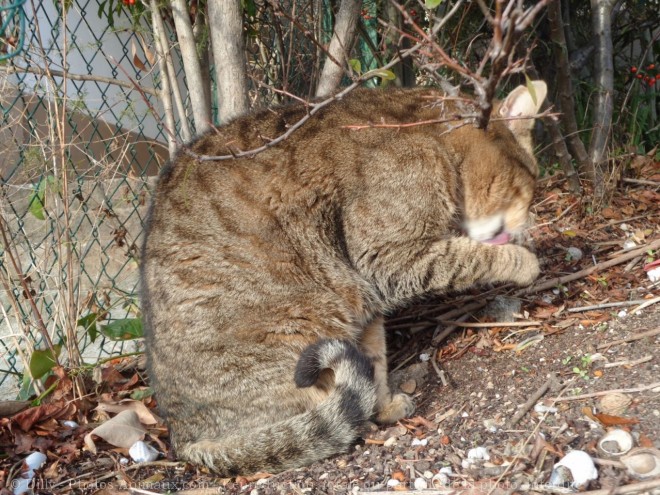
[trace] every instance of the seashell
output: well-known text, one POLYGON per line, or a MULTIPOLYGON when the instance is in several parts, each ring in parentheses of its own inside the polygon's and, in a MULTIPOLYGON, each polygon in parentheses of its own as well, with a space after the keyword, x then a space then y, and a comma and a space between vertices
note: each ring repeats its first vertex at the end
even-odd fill
POLYGON ((385 440, 385 441, 383 445, 385 447, 391 447, 397 444, 397 438, 396 436, 392 436, 385 440))
POLYGON ((34 471, 40 469, 47 460, 47 456, 40 452, 34 452, 27 456, 24 461, 30 471, 34 471))
POLYGON ((129 452, 130 457, 137 463, 145 462, 149 462, 153 461, 157 459, 159 454, 157 450, 142 441, 137 441, 130 447, 129 452))
POLYGON ((632 400, 628 395, 614 392, 606 395, 600 399, 599 403, 600 409, 603 413, 611 415, 619 416, 623 414, 632 401, 632 400))
POLYGON ((449 476, 445 473, 439 473, 435 475, 434 475, 431 480, 431 484, 433 488, 442 488, 448 486, 450 482, 450 480, 449 476))
POLYGON ((486 460, 484 461, 490 460, 490 456, 486 447, 477 447, 476 448, 470 449, 467 454, 467 458, 473 460, 486 460))
POLYGON ((548 414, 553 414, 558 412, 558 411, 557 407, 547 406, 541 403, 537 403, 534 407, 534 411, 539 414, 550 413, 548 414))
POLYGON ((573 482, 573 478, 571 472, 569 468, 565 466, 559 465, 553 469, 548 483, 552 486, 557 487, 562 487, 567 488, 571 486, 573 482))
POLYGON ((586 452, 578 450, 573 450, 568 453, 555 465, 550 479, 552 484, 559 483, 553 486, 564 486, 569 480, 569 473, 566 472, 566 467, 570 472, 570 477, 572 480, 569 485, 577 489, 586 488, 590 481, 598 478, 598 472, 592 459, 586 452))
POLYGON ((414 482, 414 486, 415 490, 426 490, 428 486, 428 485, 425 479, 421 477, 417 478, 416 478, 414 482))
POLYGON ((634 444, 633 438, 631 434, 621 429, 613 429, 608 432, 602 437, 598 443, 599 450, 605 455, 615 457, 621 456, 626 454, 633 448, 634 444))
POLYGON ((634 477, 643 479, 655 477, 660 475, 660 450, 652 448, 636 448, 631 450, 628 454, 619 459, 626 467, 629 473, 634 477))

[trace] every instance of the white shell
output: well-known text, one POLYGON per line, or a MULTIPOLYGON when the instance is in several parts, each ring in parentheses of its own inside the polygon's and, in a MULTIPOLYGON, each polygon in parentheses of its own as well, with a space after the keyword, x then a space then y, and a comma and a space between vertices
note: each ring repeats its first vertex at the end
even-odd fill
POLYGON ((391 479, 387 481, 387 486, 390 487, 394 487, 399 485, 401 483, 397 480, 395 479, 391 479))
POLYGON ((30 491, 29 486, 34 476, 34 471, 41 468, 48 458, 42 452, 35 452, 25 457, 24 462, 27 467, 27 471, 23 473, 23 477, 15 479, 15 484, 13 485, 14 491, 13 490, 14 495, 21 495, 30 491))
POLYGON ((28 478, 29 479, 23 478, 17 478, 12 481, 14 492, 13 490, 14 495, 23 495, 31 491, 29 486, 32 480, 32 477, 28 478))
POLYGON ((449 485, 450 481, 450 480, 447 474, 443 473, 439 473, 435 475, 434 475, 431 480, 431 484, 433 488, 441 488, 449 485))
POLYGON ((631 250, 638 246, 637 245, 632 239, 627 239, 623 244, 623 250, 627 251, 630 250, 631 250))
POLYGON ((422 439, 414 438, 412 441, 411 446, 424 446, 428 445, 428 440, 426 439, 422 439))
POLYGON ((41 468, 47 459, 46 455, 40 452, 34 452, 27 457, 24 461, 28 467, 30 471, 33 471, 41 468))
POLYGON ((559 412, 557 408, 552 406, 547 406, 542 403, 537 403, 534 407, 534 411, 539 414, 549 413, 552 414, 559 412))
POLYGON ((635 477, 645 479, 660 476, 660 450, 651 448, 635 448, 626 455, 619 459, 626 467, 631 475, 635 477))
POLYGON ((602 437, 598 443, 599 450, 606 455, 616 457, 624 455, 630 451, 634 444, 633 438, 631 434, 621 429, 613 429, 606 433, 606 435, 602 437))
POLYGON ((660 281, 660 265, 659 267, 651 269, 652 270, 647 271, 647 275, 649 279, 651 282, 655 282, 660 281))
POLYGON ((428 485, 425 479, 420 477, 416 478, 414 482, 414 486, 415 490, 423 490, 427 489, 428 485))
POLYGON ((485 447, 479 447, 468 450, 467 459, 480 460, 490 460, 490 457, 488 451, 485 447))
POLYGON ((142 441, 137 441, 130 447, 129 452, 130 457, 137 463, 148 462, 154 461, 158 458, 159 452, 149 445, 142 441))
POLYGON ((572 486, 576 488, 585 488, 591 480, 595 480, 598 476, 598 472, 592 459, 586 452, 578 450, 573 450, 566 454, 554 467, 556 469, 560 466, 564 466, 570 470, 573 480, 572 486))
POLYGON ((384 447, 391 447, 397 444, 397 437, 395 436, 391 436, 383 443, 384 447))

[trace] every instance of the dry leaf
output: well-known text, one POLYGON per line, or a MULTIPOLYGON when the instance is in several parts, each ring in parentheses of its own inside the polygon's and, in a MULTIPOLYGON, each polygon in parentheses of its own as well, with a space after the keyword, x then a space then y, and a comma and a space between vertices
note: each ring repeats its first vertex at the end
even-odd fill
POLYGON ((84 437, 84 441, 87 449, 93 453, 96 453, 96 446, 91 435, 95 435, 115 446, 125 448, 130 448, 135 442, 144 438, 146 430, 140 422, 137 413, 131 410, 127 410, 121 412, 116 416, 97 427, 84 437))
POLYGON ((548 306, 546 307, 538 307, 532 312, 532 316, 536 319, 548 319, 563 308, 561 308, 554 306, 548 306))
POLYGON ((415 416, 417 417, 410 418, 406 420, 406 423, 416 426, 423 426, 430 430, 434 430, 437 428, 436 424, 421 416, 415 416))
POLYGON ((137 54, 137 50, 135 40, 132 40, 131 45, 131 51, 133 59, 133 62, 134 66, 142 71, 147 71, 147 67, 145 65, 140 59, 137 54))
POLYGON ((601 212, 602 216, 607 219, 621 219, 621 214, 617 211, 610 207, 605 207, 601 212))
POLYGON ((95 409, 99 411, 103 411, 109 413, 117 413, 128 410, 134 411, 138 416, 141 423, 145 425, 153 425, 160 422, 158 418, 140 401, 128 399, 118 402, 120 403, 112 402, 99 402, 98 406, 95 409))
POLYGON ((638 424, 640 420, 633 418, 626 418, 619 416, 615 416, 602 413, 599 413, 594 415, 597 420, 601 422, 605 426, 618 426, 638 424))
POLYGON ((406 474, 401 471, 397 471, 393 472, 391 477, 401 482, 405 481, 406 479, 406 474))

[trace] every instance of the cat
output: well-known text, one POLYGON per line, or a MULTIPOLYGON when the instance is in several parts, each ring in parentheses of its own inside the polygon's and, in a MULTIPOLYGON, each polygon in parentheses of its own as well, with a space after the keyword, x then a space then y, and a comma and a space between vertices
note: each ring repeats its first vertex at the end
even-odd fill
MULTIPOLYGON (((528 286, 539 274, 538 258, 525 248, 508 242, 526 223, 538 169, 532 150, 531 128, 547 90, 542 80, 515 89, 497 105, 487 129, 443 120, 463 111, 477 111, 475 106, 446 97, 436 89, 356 90, 319 111, 285 140, 252 157, 205 162, 183 151, 163 169, 152 198, 141 259, 141 291, 149 374, 160 409, 170 427, 171 440, 179 458, 205 465, 224 476, 279 471, 302 466, 347 450, 355 442, 368 419, 390 424, 414 412, 414 404, 406 394, 392 394, 388 387, 383 315, 420 296, 463 290, 475 284, 509 282, 528 286)), ((295 104, 240 117, 198 139, 189 149, 197 155, 225 155, 256 148, 279 136, 306 114, 305 105, 295 104)))

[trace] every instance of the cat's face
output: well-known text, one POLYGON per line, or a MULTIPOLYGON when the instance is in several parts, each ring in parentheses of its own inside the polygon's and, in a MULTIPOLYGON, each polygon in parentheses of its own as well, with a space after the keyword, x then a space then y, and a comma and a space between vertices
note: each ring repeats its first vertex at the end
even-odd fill
POLYGON ((538 168, 533 155, 531 132, 534 120, 530 117, 538 113, 547 91, 545 83, 541 81, 532 81, 534 95, 530 95, 530 87, 518 86, 496 109, 494 116, 501 118, 492 122, 483 143, 478 146, 470 146, 463 172, 464 188, 464 212, 463 225, 468 236, 477 241, 495 244, 504 244, 517 234, 527 225, 538 168))
POLYGON ((485 190, 480 187, 475 189, 481 192, 475 197, 467 200, 465 205, 464 224, 467 235, 474 240, 494 244, 503 244, 508 242, 528 225, 529 209, 533 197, 534 179, 527 171, 518 170, 519 176, 509 177, 511 176, 495 178, 485 190))

